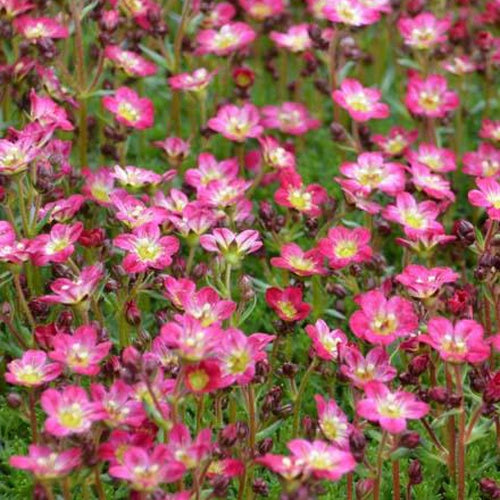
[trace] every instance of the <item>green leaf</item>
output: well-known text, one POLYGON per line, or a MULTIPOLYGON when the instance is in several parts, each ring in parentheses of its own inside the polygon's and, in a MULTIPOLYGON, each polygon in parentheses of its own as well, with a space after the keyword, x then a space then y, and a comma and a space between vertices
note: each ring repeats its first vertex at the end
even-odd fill
POLYGON ((280 419, 275 422, 259 432, 258 432, 256 436, 257 440, 261 440, 272 435, 282 424, 282 420, 280 419))

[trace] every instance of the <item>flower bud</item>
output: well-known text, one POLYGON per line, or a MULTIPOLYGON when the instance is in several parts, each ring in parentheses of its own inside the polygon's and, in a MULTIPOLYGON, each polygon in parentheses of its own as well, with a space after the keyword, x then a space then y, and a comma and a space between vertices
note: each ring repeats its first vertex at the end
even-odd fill
POLYGON ((269 488, 267 483, 264 479, 260 478, 256 478, 253 482, 252 487, 252 491, 256 494, 261 496, 266 497, 269 495, 269 488))
POLYGON ((12 392, 7 395, 6 400, 9 407, 13 409, 16 409, 20 407, 22 403, 22 397, 17 393, 12 392))
POLYGON ((446 388, 439 386, 435 386, 437 387, 432 387, 428 392, 429 399, 440 404, 444 404, 448 402, 449 394, 446 388))
POLYGON ((105 230, 102 228, 94 228, 87 230, 83 230, 78 240, 81 245, 88 248, 92 248, 99 247, 104 241, 106 234, 105 230))
POLYGON ((268 437, 262 440, 257 444, 258 452, 260 455, 264 455, 268 453, 272 450, 273 444, 273 439, 268 437))
POLYGON ((500 498, 500 487, 494 479, 490 478, 483 478, 479 481, 479 485, 481 492, 489 498, 494 499, 500 498))
POLYGON ((462 219, 455 222, 453 228, 452 232, 463 245, 468 246, 472 245, 475 241, 476 237, 475 230, 473 224, 468 221, 464 219, 462 219))
POLYGON ((399 441, 399 446, 404 448, 413 449, 420 445, 420 436, 417 432, 411 431, 406 431, 400 436, 399 441))
POLYGON ((429 365, 430 359, 428 354, 422 354, 424 355, 419 355, 413 358, 409 365, 408 370, 412 375, 417 377, 426 371, 429 365))
POLYGON ((141 321, 141 314, 136 302, 132 300, 125 303, 125 317, 127 321, 131 325, 136 326, 140 325, 141 321))
POLYGON ((349 447, 352 454, 354 458, 358 463, 362 462, 364 457, 366 445, 367 443, 366 438, 361 430, 357 429, 358 428, 353 428, 350 433, 349 438, 349 447))
POLYGON ((408 468, 409 482, 410 485, 416 485, 420 484, 423 480, 422 472, 422 468, 420 463, 418 459, 414 459, 410 464, 408 468))

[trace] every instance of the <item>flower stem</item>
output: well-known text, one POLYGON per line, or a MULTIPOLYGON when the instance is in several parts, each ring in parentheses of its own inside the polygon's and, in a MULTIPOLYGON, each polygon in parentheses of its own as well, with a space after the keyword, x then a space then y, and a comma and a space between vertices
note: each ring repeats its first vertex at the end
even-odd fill
POLYGON ((25 315, 32 330, 34 330, 36 326, 36 323, 34 319, 28 304, 21 286, 19 274, 15 272, 13 274, 13 278, 14 282, 19 303, 21 308, 24 312, 25 315))
POLYGON ((30 423, 33 443, 38 443, 38 432, 36 412, 36 401, 34 389, 30 389, 28 397, 29 401, 29 409, 30 423))
POLYGON ((292 434, 295 438, 298 433, 300 418, 300 408, 302 399, 309 379, 317 364, 317 358, 313 358, 301 381, 295 401, 293 419, 293 429, 292 434))
POLYGON ((384 449, 387 439, 388 435, 386 431, 383 431, 382 436, 379 447, 377 459, 377 464, 376 475, 373 488, 373 500, 380 500, 380 491, 382 475, 383 461, 383 453, 384 449))
POLYGON ((458 446, 457 453, 458 475, 457 500, 465 500, 465 477, 466 473, 465 468, 466 466, 465 461, 466 457, 465 454, 466 450, 465 435, 465 405, 462 378, 462 370, 460 365, 454 365, 455 378, 457 394, 460 398, 460 404, 458 422, 458 446))
POLYGON ((401 498, 400 483, 400 467, 399 460, 393 460, 392 463, 392 478, 393 500, 400 500, 401 498))

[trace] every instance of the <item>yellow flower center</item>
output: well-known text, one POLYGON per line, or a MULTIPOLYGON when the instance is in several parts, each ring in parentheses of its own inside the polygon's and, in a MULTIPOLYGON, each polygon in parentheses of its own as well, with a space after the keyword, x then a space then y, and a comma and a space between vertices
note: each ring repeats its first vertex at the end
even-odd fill
POLYGON ((397 326, 397 320, 395 315, 391 313, 389 314, 381 313, 383 314, 376 315, 374 319, 371 324, 371 328, 379 335, 385 336, 393 333, 397 326))
POLYGON ((124 119, 130 122, 136 122, 140 117, 140 113, 131 103, 127 102, 121 102, 118 106, 118 115, 124 119))
POLYGON ((78 403, 74 403, 68 407, 64 408, 59 414, 59 420, 62 425, 67 428, 73 429, 77 429, 81 427, 84 421, 84 415, 81 407, 78 403))
POLYGON ((250 363, 251 360, 249 352, 246 349, 241 351, 237 351, 232 353, 229 357, 227 364, 227 368, 230 373, 235 374, 239 374, 244 373, 250 363))
POLYGON ((289 201, 293 208, 299 211, 306 211, 310 209, 312 205, 312 198, 310 193, 305 192, 301 189, 293 189, 289 194, 289 201))
POLYGON ((194 390, 198 391, 202 391, 207 385, 209 381, 209 377, 205 371, 200 369, 189 373, 189 381, 194 390))
POLYGON ((297 312, 297 311, 291 302, 287 301, 278 301, 278 306, 280 310, 287 318, 292 319, 294 318, 297 312))
POLYGON ((135 250, 136 248, 136 253, 141 261, 145 262, 149 262, 153 261, 157 259, 161 253, 162 249, 160 245, 155 243, 148 239, 141 239, 136 243, 135 250))
POLYGON ((356 242, 351 240, 343 240, 338 243, 335 247, 334 251, 335 255, 339 258, 350 258, 357 254, 358 246, 356 242))

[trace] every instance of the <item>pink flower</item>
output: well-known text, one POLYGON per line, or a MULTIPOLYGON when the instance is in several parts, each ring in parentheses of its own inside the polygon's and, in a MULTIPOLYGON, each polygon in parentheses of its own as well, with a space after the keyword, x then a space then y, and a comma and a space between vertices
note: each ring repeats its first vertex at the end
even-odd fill
POLYGON ((52 202, 46 204, 40 209, 38 214, 39 220, 43 220, 48 214, 48 222, 58 221, 59 222, 67 222, 75 216, 85 202, 85 197, 79 194, 75 194, 68 197, 52 202))
POLYGON ((397 163, 385 163, 382 153, 372 152, 374 153, 363 153, 357 157, 357 163, 345 163, 340 166, 340 172, 349 179, 335 178, 339 183, 351 191, 359 193, 366 196, 377 189, 389 195, 393 196, 400 192, 404 191, 405 183, 404 166, 397 163))
POLYGON ((103 276, 103 268, 100 263, 82 268, 80 275, 73 280, 66 278, 59 278, 51 282, 50 287, 54 295, 46 295, 38 298, 39 301, 49 303, 58 303, 68 305, 73 305, 78 304, 87 299, 94 293, 100 280, 103 276))
POLYGON ((231 317, 236 308, 236 303, 228 300, 221 300, 220 295, 212 288, 208 287, 204 287, 195 293, 194 291, 185 293, 180 296, 180 307, 189 315, 199 320, 203 326, 209 326, 213 324, 220 324, 220 322, 231 317))
POLYGON ((182 463, 187 470, 194 469, 208 456, 212 448, 211 437, 211 433, 210 429, 202 429, 194 440, 191 437, 188 427, 183 424, 176 424, 170 431, 168 437, 168 443, 167 448, 173 460, 177 460, 182 463))
POLYGON ((27 261, 30 258, 29 249, 30 240, 25 240, 17 241, 16 233, 12 225, 6 221, 0 221, 0 262, 7 262, 17 264, 27 261))
POLYGON ((264 350, 269 343, 275 340, 275 336, 259 333, 248 336, 239 330, 234 328, 229 328, 224 333, 219 346, 216 350, 216 358, 220 363, 222 374, 223 384, 226 386, 235 383, 239 385, 246 385, 251 382, 255 374, 255 365, 258 361, 262 361, 268 359, 264 350))
POLYGON ((380 16, 380 12, 374 9, 368 8, 359 0, 336 0, 330 2, 326 0, 322 13, 329 21, 336 23, 340 23, 351 26, 361 26, 373 24, 379 20, 380 16))
POLYGON ((289 168, 287 169, 295 170, 296 164, 295 155, 280 144, 274 137, 268 136, 263 136, 258 138, 261 148, 262 158, 266 165, 274 169, 279 170, 289 168))
POLYGON ((157 72, 157 68, 155 64, 149 61, 133 51, 125 50, 116 45, 109 45, 105 47, 104 53, 104 57, 111 61, 116 67, 124 71, 128 76, 145 77, 153 75, 157 72))
POLYGON ((107 441, 99 446, 98 457, 102 460, 110 461, 110 466, 123 464, 124 455, 125 451, 132 447, 142 447, 148 449, 153 447, 154 443, 154 436, 152 433, 145 429, 141 431, 131 432, 119 429, 113 429, 107 441))
POLYGON ((238 174, 238 162, 236 158, 227 159, 219 162, 211 153, 201 153, 198 158, 198 168, 194 169, 188 169, 185 174, 185 180, 187 184, 199 190, 203 186, 207 186, 211 181, 227 179, 236 179, 238 174))
POLYGON ((20 14, 32 9, 36 6, 28 0, 1 0, 0 4, 5 12, 7 18, 11 19, 18 16, 20 14))
POLYGON ((363 87, 359 81, 352 79, 344 79, 341 84, 340 90, 336 90, 332 93, 332 97, 335 103, 347 110, 352 119, 358 122, 364 122, 373 119, 382 119, 386 118, 391 114, 388 105, 379 102, 381 97, 381 92, 377 89, 363 87))
POLYGON ((62 437, 74 434, 80 434, 88 431, 94 422, 100 420, 103 415, 97 408, 96 404, 89 401, 87 394, 84 389, 78 386, 67 386, 60 391, 53 389, 48 389, 43 392, 41 396, 41 406, 48 416, 45 422, 45 431, 54 436, 62 437))
POLYGON ((351 426, 345 414, 334 400, 326 400, 322 395, 316 394, 314 397, 316 404, 318 416, 318 424, 322 434, 329 442, 341 449, 345 450, 349 450, 349 437, 351 426))
POLYGON ((129 227, 135 229, 146 224, 151 223, 159 225, 166 221, 168 214, 165 209, 158 207, 148 207, 140 200, 122 190, 115 190, 110 197, 112 203, 117 211, 115 215, 118 220, 124 223, 129 227))
POLYGON ((441 118, 454 109, 459 105, 459 99, 456 93, 448 90, 446 79, 442 76, 433 74, 424 79, 415 74, 410 77, 407 87, 406 105, 411 113, 432 118, 441 118))
POLYGON ((325 202, 327 198, 327 193, 325 189, 319 185, 315 184, 307 186, 304 185, 301 177, 297 172, 286 169, 280 173, 280 187, 275 193, 274 198, 277 204, 283 206, 295 209, 299 212, 312 216, 317 216, 321 214, 321 210, 319 205, 325 202))
POLYGON ((439 353, 440 357, 447 362, 458 363, 480 363, 488 359, 490 352, 490 347, 483 337, 484 333, 482 326, 475 321, 466 319, 456 322, 455 325, 449 320, 443 317, 434 317, 429 320, 427 328, 428 334, 420 335, 419 340, 428 344, 439 353))
POLYGON ((487 208, 488 216, 493 220, 500 220, 500 184, 492 178, 486 178, 484 179, 476 179, 476 183, 480 190, 475 189, 468 192, 468 197, 469 202, 474 206, 487 208))
POLYGON ((465 55, 455 56, 449 60, 442 63, 442 67, 447 71, 453 74, 462 76, 467 74, 476 71, 477 67, 476 63, 473 62, 469 56, 465 55))
POLYGON ((51 129, 55 129, 59 128, 66 131, 70 131, 74 129, 73 125, 69 120, 65 109, 57 104, 50 97, 41 97, 31 88, 30 97, 30 117, 33 122, 36 122, 44 128, 51 129))
POLYGON ((113 96, 103 96, 102 103, 105 108, 113 114, 118 122, 126 126, 140 130, 150 128, 154 122, 154 107, 152 101, 146 98, 140 98, 135 91, 127 87, 122 86, 116 90, 113 96))
POLYGON ((213 71, 209 72, 206 68, 200 68, 191 73, 184 73, 175 75, 169 78, 168 82, 172 89, 181 91, 200 92, 204 90, 210 83, 217 72, 213 71))
POLYGON ((456 160, 455 155, 450 149, 441 148, 429 143, 421 143, 416 151, 409 151, 406 156, 411 165, 415 164, 415 163, 423 165, 433 171, 439 173, 444 173, 456 170, 456 160))
POLYGON ((200 236, 200 244, 206 251, 216 253, 221 255, 231 264, 236 265, 240 263, 244 255, 254 253, 262 247, 262 243, 258 231, 252 230, 245 230, 238 234, 233 233, 232 231, 226 228, 217 228, 210 234, 200 236))
POLYGON ((121 185, 136 190, 140 188, 145 188, 153 186, 157 186, 162 182, 166 182, 175 176, 175 170, 170 170, 161 175, 149 170, 133 166, 128 166, 122 167, 118 165, 115 165, 112 175, 121 185))
POLYGON ((253 18, 258 21, 263 21, 268 18, 276 16, 280 14, 284 11, 285 5, 284 0, 239 0, 239 3, 244 10, 253 18))
POLYGON ((303 292, 301 288, 297 287, 289 287, 282 289, 271 287, 266 290, 265 298, 267 303, 283 321, 294 322, 302 320, 308 316, 312 309, 310 305, 302 301, 303 292))
POLYGON ((378 346, 370 350, 365 358, 356 346, 343 346, 341 352, 341 361, 340 370, 343 375, 348 378, 354 386, 361 389, 368 383, 372 381, 388 382, 394 379, 397 374, 397 370, 390 363, 388 355, 383 347, 378 346))
POLYGON ((132 388, 120 379, 116 379, 108 390, 101 384, 93 384, 89 387, 92 398, 98 409, 103 414, 102 419, 106 424, 112 427, 125 426, 140 427, 147 417, 141 402, 134 398, 134 393, 132 388))
POLYGON ((261 109, 262 117, 261 123, 264 128, 275 128, 286 134, 295 135, 302 135, 320 126, 320 121, 311 117, 307 109, 303 104, 294 102, 285 102, 279 106, 265 106, 261 109))
POLYGON ((112 346, 110 341, 98 343, 97 338, 97 332, 94 327, 87 325, 82 325, 76 329, 73 335, 69 335, 61 333, 56 335, 52 340, 53 351, 49 353, 50 358, 61 363, 66 366, 75 373, 92 376, 97 374, 100 370, 99 364, 108 354, 112 346))
POLYGON ((184 368, 184 382, 188 391, 195 394, 203 394, 213 392, 225 386, 224 385, 221 379, 221 373, 220 362, 209 359, 195 363, 191 363, 184 368))
POLYGON ((425 403, 418 400, 414 394, 399 390, 395 392, 391 392, 383 383, 374 381, 367 384, 364 388, 366 397, 357 403, 356 408, 357 414, 366 419, 373 422, 378 422, 383 429, 392 434, 398 434, 404 431, 407 425, 405 420, 412 419, 419 419, 425 416, 429 411, 429 406, 425 403))
POLYGON ((243 142, 249 138, 257 138, 262 134, 263 128, 259 124, 260 118, 258 109, 253 105, 247 103, 240 107, 231 104, 221 107, 218 111, 216 117, 210 119, 207 124, 209 128, 221 134, 226 138, 238 142, 243 142))
POLYGON ((32 137, 27 136, 16 139, 0 139, 0 175, 13 175, 25 171, 28 167, 30 163, 36 159, 40 152, 37 141, 32 137))
POLYGON ((23 15, 13 20, 13 28, 27 40, 33 43, 36 43, 45 38, 56 39, 68 38, 69 34, 68 28, 51 18, 45 17, 34 18, 27 15, 23 15))
POLYGON ((88 198, 100 204, 105 205, 111 204, 111 195, 115 189, 115 180, 111 170, 107 168, 101 168, 94 171, 87 169, 83 169, 82 172, 85 182, 81 192, 88 198))
POLYGON ((131 273, 143 272, 149 268, 158 269, 163 269, 169 266, 172 262, 172 255, 176 253, 179 249, 180 244, 177 238, 173 236, 161 236, 161 232, 159 226, 153 223, 149 223, 133 229, 132 233, 118 235, 112 242, 115 246, 128 252, 124 259, 123 264, 125 271, 131 273))
POLYGON ((113 464, 109 469, 109 473, 112 477, 125 480, 130 483, 133 490, 144 492, 152 492, 163 483, 170 483, 179 480, 183 475, 186 469, 182 462, 171 459, 171 455, 165 444, 159 444, 149 451, 141 447, 135 446, 128 447, 124 453, 121 464, 113 464))
POLYGON ((383 217, 390 221, 396 222, 403 225, 404 231, 407 236, 414 239, 423 234, 443 232, 442 225, 435 220, 439 214, 439 208, 433 201, 424 201, 419 204, 411 194, 405 192, 397 195, 396 204, 387 206, 382 213, 383 217))
POLYGON ((443 285, 447 283, 453 283, 461 276, 450 268, 446 267, 436 267, 430 269, 420 265, 414 265, 412 264, 405 267, 402 273, 396 276, 396 280, 405 286, 409 294, 414 297, 422 299, 429 298, 437 292, 442 289, 443 285))
POLYGON ((306 252, 305 252, 297 245, 293 243, 285 244, 281 249, 281 253, 280 257, 275 257, 271 258, 270 262, 272 266, 284 269, 287 269, 299 276, 310 276, 327 273, 323 266, 323 258, 317 249, 312 249, 306 252))
POLYGON ((178 137, 171 136, 166 138, 162 141, 157 141, 153 142, 154 146, 162 149, 166 156, 171 167, 176 168, 180 166, 184 160, 188 157, 190 150, 190 146, 189 141, 185 141, 178 137))
POLYGON ((387 156, 396 156, 403 155, 411 144, 418 138, 418 131, 414 130, 408 131, 401 127, 396 126, 391 128, 387 136, 374 134, 371 139, 382 151, 387 156))
POLYGON ((399 30, 404 40, 405 44, 418 49, 429 49, 438 44, 446 41, 446 33, 451 25, 451 20, 447 18, 441 20, 437 18, 430 12, 424 12, 413 18, 400 18, 397 24, 399 30))
POLYGON ((248 24, 241 22, 230 22, 221 26, 218 31, 211 29, 201 30, 196 37, 196 42, 199 46, 198 53, 205 54, 211 53, 220 56, 226 56, 232 53, 243 49, 250 45, 256 38, 256 33, 248 24))
POLYGON ((62 373, 62 366, 57 363, 49 363, 45 352, 37 350, 26 350, 20 359, 16 359, 8 363, 5 378, 8 383, 28 387, 37 387, 55 379, 62 373))
POLYGON ((439 200, 447 200, 452 203, 455 199, 455 195, 451 189, 451 182, 439 175, 432 173, 431 170, 418 163, 411 165, 412 181, 417 190, 421 191, 433 198, 439 200))
POLYGON ((274 31, 270 33, 269 37, 278 47, 290 50, 293 53, 302 52, 311 48, 312 46, 312 42, 308 34, 309 24, 298 24, 290 27, 286 33, 281 33, 274 31))
POLYGON ((472 152, 468 152, 463 155, 463 172, 467 174, 479 177, 485 177, 500 178, 500 150, 488 143, 481 143, 477 151, 472 152))
POLYGON ((80 221, 71 225, 55 224, 51 229, 49 234, 43 234, 38 236, 31 241, 29 248, 34 263, 38 266, 43 266, 51 262, 61 263, 66 262, 73 253, 75 249, 74 245, 80 236, 83 230, 83 225, 80 221))
POLYGON ((500 120, 494 120, 484 119, 482 123, 481 129, 479 133, 480 137, 485 139, 489 139, 496 143, 500 143, 500 120))
POLYGON ((354 334, 361 339, 374 344, 388 345, 398 338, 407 336, 414 332, 418 326, 418 318, 413 309, 411 302, 402 298, 397 296, 387 299, 381 291, 377 290, 373 290, 359 295, 353 300, 362 308, 352 314, 349 321, 349 325, 354 334))
POLYGON ((329 260, 330 267, 334 269, 341 269, 355 263, 362 263, 370 260, 372 255, 372 250, 369 244, 371 236, 370 232, 364 228, 356 228, 351 230, 342 226, 337 226, 329 230, 327 238, 321 239, 318 244, 318 248, 320 253, 329 260))
POLYGON ((326 322, 319 318, 314 325, 307 325, 305 329, 306 333, 311 339, 313 343, 313 348, 316 355, 320 358, 327 361, 338 361, 339 353, 341 347, 347 344, 347 336, 339 329, 330 330, 326 322))
POLYGON ((72 448, 62 451, 56 451, 46 446, 31 444, 29 447, 29 453, 26 457, 17 455, 10 457, 9 462, 12 467, 30 472, 38 479, 42 481, 48 481, 61 478, 68 475, 75 469, 81 465, 81 451, 77 448, 72 448))

